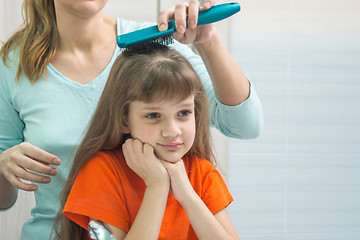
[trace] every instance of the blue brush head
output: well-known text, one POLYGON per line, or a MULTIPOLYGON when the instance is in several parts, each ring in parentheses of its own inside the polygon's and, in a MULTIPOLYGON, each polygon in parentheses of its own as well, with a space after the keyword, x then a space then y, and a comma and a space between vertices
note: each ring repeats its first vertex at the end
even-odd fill
POLYGON ((123 50, 122 54, 126 56, 130 56, 138 54, 145 54, 149 52, 151 52, 151 50, 156 49, 162 48, 167 45, 172 44, 174 41, 172 35, 168 35, 170 36, 163 36, 158 38, 152 39, 134 44, 127 47, 123 50))

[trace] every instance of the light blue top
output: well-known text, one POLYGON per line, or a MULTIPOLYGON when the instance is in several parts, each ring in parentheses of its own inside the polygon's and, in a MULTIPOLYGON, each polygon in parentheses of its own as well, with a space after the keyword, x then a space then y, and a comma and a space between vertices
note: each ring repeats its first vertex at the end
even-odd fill
MULTIPOLYGON (((85 85, 72 81, 63 75, 50 64, 47 67, 48 80, 43 75, 38 82, 33 85, 22 76, 17 84, 15 80, 17 64, 11 63, 8 69, 0 60, 0 153, 13 146, 25 141, 57 156, 62 160, 62 164, 59 168, 59 173, 50 184, 38 184, 39 188, 35 193, 36 205, 31 212, 32 218, 24 224, 20 240, 48 240, 59 205, 59 194, 67 178, 71 163, 70 158, 81 141, 86 127, 95 108, 108 76, 113 62, 120 53, 120 49, 116 48, 111 61, 101 74, 85 85)), ((258 136, 262 127, 262 108, 253 86, 251 88, 251 94, 248 100, 237 106, 226 106, 217 101, 214 94, 210 78, 200 57, 196 55, 187 47, 176 42, 173 47, 188 58, 201 78, 214 109, 211 112, 211 123, 223 133, 229 137, 246 138, 252 138, 258 136)), ((150 23, 138 23, 117 18, 118 35, 124 33, 148 26, 150 23)))

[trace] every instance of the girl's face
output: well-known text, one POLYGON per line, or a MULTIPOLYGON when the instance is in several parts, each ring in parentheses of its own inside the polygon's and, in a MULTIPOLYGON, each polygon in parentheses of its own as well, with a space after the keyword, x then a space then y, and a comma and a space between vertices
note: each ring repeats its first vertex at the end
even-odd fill
POLYGON ((168 101, 163 101, 152 103, 147 103, 138 101, 131 102, 129 107, 128 122, 128 132, 125 132, 131 134, 133 138, 138 139, 153 146, 157 157, 162 160, 174 163, 179 160, 189 151, 193 144, 196 130, 194 107, 194 95, 180 102, 168 101))

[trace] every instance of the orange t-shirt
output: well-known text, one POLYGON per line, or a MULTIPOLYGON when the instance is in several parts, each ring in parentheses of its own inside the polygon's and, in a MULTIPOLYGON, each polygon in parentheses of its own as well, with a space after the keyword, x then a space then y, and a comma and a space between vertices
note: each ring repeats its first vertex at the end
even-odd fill
MULTIPOLYGON (((67 200, 63 213, 67 217, 84 228, 88 229, 89 218, 93 218, 117 227, 128 232, 134 221, 141 204, 146 187, 143 180, 133 171, 127 165, 121 150, 114 151, 105 151, 99 152, 91 159, 85 165, 79 172, 67 200)), ((209 209, 213 214, 228 206, 233 200, 222 177, 218 171, 210 162, 204 159, 197 157, 190 159, 186 157, 183 159, 188 175, 189 179, 194 189, 209 209)), ((170 194, 169 195, 160 232, 159 239, 197 239, 188 219, 185 211, 178 201, 170 194)))

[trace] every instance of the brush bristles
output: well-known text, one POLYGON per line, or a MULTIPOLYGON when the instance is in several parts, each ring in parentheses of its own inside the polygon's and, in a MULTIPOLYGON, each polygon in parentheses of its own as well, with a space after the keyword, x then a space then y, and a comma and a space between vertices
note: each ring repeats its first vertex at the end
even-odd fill
POLYGON ((170 36, 165 36, 134 44, 123 49, 123 51, 122 54, 126 56, 131 56, 137 54, 144 54, 151 51, 153 49, 161 48, 161 45, 169 45, 173 43, 174 43, 174 41, 172 35, 168 35, 170 36))

